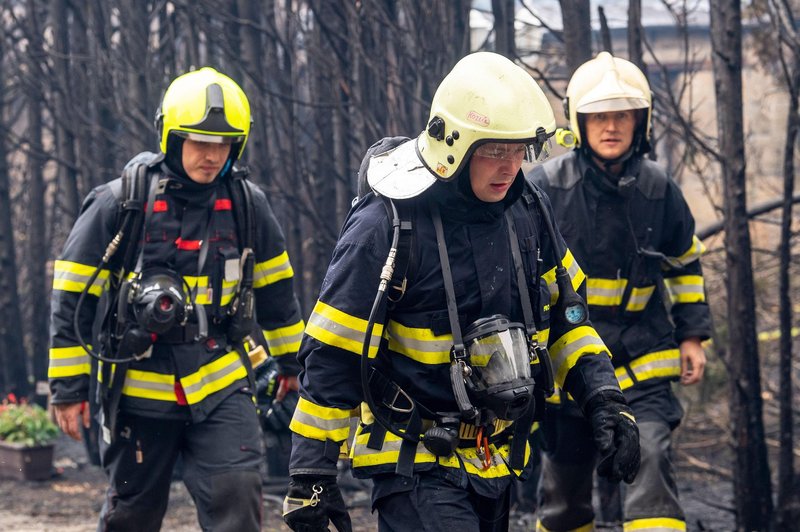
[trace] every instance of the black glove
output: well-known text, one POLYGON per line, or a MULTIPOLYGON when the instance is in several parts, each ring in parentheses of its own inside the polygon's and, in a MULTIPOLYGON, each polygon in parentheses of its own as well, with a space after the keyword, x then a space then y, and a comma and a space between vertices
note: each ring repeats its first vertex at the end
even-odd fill
POLYGON ((640 466, 639 434, 634 417, 621 392, 612 390, 601 392, 591 398, 584 408, 585 415, 589 419, 593 432, 594 442, 600 457, 597 473, 613 482, 618 482, 622 480, 630 484, 635 478, 640 466))
POLYGON ((352 525, 342 496, 334 476, 294 475, 291 479, 286 497, 283 506, 283 518, 289 528, 296 532, 327 532, 329 519, 339 532, 352 532, 352 525))

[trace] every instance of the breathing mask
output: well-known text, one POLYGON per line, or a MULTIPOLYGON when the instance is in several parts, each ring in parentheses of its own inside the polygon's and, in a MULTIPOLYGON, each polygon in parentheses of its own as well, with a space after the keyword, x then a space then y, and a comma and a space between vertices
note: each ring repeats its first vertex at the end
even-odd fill
POLYGON ((194 340, 199 340, 207 336, 207 321, 204 309, 201 305, 192 305, 184 280, 175 272, 166 268, 148 268, 132 279, 122 284, 118 304, 118 314, 123 330, 118 331, 119 342, 118 355, 120 359, 131 357, 137 360, 149 357, 151 347, 159 335, 163 335, 174 328, 185 326, 190 315, 196 316, 198 325, 198 335, 194 340))
POLYGON ((534 381, 530 372, 531 356, 531 347, 523 324, 511 322, 504 316, 497 314, 475 321, 467 330, 464 337, 464 345, 468 355, 469 374, 465 379, 468 396, 476 407, 490 410, 498 419, 515 420, 525 412, 533 398, 534 381))

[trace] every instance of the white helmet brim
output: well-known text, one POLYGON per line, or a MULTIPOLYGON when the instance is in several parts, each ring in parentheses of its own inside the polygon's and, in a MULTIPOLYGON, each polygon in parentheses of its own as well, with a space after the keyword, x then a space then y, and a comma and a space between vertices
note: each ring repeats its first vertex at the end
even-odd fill
POLYGON ((371 188, 379 194, 392 199, 409 199, 417 196, 434 184, 437 179, 425 166, 418 155, 416 147, 416 138, 407 141, 393 149, 372 157, 370 161, 367 173, 367 181, 371 188))

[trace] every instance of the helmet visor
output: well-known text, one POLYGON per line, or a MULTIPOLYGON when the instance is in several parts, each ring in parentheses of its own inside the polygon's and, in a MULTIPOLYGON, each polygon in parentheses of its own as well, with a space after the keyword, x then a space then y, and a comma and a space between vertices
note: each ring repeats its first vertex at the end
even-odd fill
POLYGON ((530 377, 530 366, 529 345, 523 328, 518 324, 511 324, 507 329, 492 331, 466 342, 466 347, 470 357, 470 363, 487 387, 530 377))
POLYGON ((230 145, 244 142, 245 136, 241 135, 228 136, 224 135, 216 135, 205 133, 190 132, 178 130, 173 130, 172 133, 182 138, 199 142, 203 142, 219 144, 226 144, 230 145))

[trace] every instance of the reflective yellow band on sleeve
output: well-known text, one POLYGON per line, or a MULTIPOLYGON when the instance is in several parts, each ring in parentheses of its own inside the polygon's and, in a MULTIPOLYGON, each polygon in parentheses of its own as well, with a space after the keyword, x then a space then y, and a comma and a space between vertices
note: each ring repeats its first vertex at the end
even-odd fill
POLYGON ((701 303, 706 301, 704 283, 704 278, 700 275, 685 275, 673 277, 665 277, 664 281, 669 293, 672 304, 687 303, 701 303))
POLYGON ((289 260, 288 253, 285 251, 279 255, 271 259, 256 264, 254 270, 254 279, 253 284, 254 288, 260 288, 279 281, 285 279, 293 277, 293 270, 289 260))
POLYGON ((569 371, 581 356, 602 353, 604 357, 608 351, 603 341, 592 327, 586 326, 581 326, 569 331, 551 345, 549 350, 553 365, 556 383, 559 387, 563 387, 566 376, 569 371))
MULTIPOLYGON (((57 290, 80 293, 84 290, 95 271, 96 267, 74 262, 60 260, 56 260, 54 264, 53 290, 57 290)), ((101 269, 88 291, 89 294, 99 297, 102 293, 107 282, 110 273, 108 269, 101 269)))
POLYGON ((50 348, 49 355, 48 378, 63 378, 83 376, 90 374, 90 357, 86 351, 80 346, 70 346, 72 347, 50 348))
POLYGON ((627 366, 629 370, 624 366, 614 369, 621 389, 625 390, 636 383, 655 378, 679 378, 681 373, 680 358, 680 350, 674 348, 646 354, 631 361, 627 366), (634 374, 632 378, 629 371, 634 374))
POLYGON ((350 430, 350 419, 353 410, 319 406, 304 398, 300 397, 289 428, 294 432, 308 438, 322 441, 331 440, 338 442, 344 441, 348 438, 350 430))
MULTIPOLYGON (((367 324, 367 320, 355 317, 326 304, 318 300, 309 319, 305 332, 310 336, 325 344, 343 349, 361 355, 367 324)), ((369 351, 369 357, 374 358, 377 354, 383 332, 383 324, 375 324, 373 328, 369 351)))
POLYGON ((302 319, 295 324, 270 330, 264 329, 263 332, 268 344, 270 354, 273 356, 280 356, 295 353, 299 350, 305 327, 304 321, 302 319))
POLYGON ((678 257, 671 257, 672 261, 679 263, 681 266, 685 266, 699 259, 706 250, 706 248, 696 235, 693 235, 692 243, 687 251, 678 257))
MULTIPOLYGON (((569 249, 567 249, 562 260, 562 264, 567 271, 572 281, 573 288, 577 291, 586 278, 584 273, 577 262, 569 249)), ((559 291, 556 282, 556 266, 542 275, 543 280, 547 283, 550 294, 550 304, 554 305, 558 298, 559 291)))

